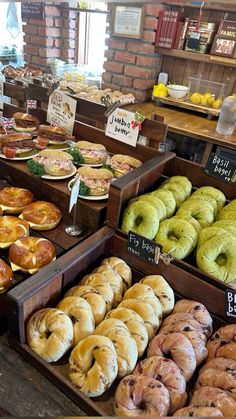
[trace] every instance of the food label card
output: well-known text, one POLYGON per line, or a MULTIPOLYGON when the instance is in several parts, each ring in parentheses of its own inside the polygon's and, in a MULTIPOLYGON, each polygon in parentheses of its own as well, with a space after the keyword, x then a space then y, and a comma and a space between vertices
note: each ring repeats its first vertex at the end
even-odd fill
POLYGON ((236 318, 236 292, 232 290, 227 289, 225 292, 225 313, 227 317, 232 317, 236 318))
POLYGON ((135 233, 129 230, 128 235, 127 248, 128 252, 135 256, 142 258, 149 262, 156 264, 158 264, 159 261, 161 248, 153 241, 146 238, 135 233))
POLYGON ((77 203, 78 197, 80 186, 80 180, 79 177, 73 185, 71 189, 70 201, 69 206, 69 212, 71 212, 75 204, 77 203))
POLYGON ((4 84, 4 80, 2 79, 0 79, 0 109, 3 110, 3 96, 4 84))
POLYGON ((127 111, 123 109, 117 108, 109 117, 107 122, 106 133, 107 136, 134 147, 136 146, 137 141, 139 133, 139 126, 134 123, 135 118, 135 114, 131 112, 127 111))
POLYGON ((226 157, 219 154, 211 153, 208 159, 205 169, 205 173, 216 178, 221 180, 227 183, 236 183, 236 162, 226 157))
POLYGON ((74 126, 75 116, 76 111, 77 101, 61 91, 56 90, 49 96, 49 102, 47 114, 47 122, 54 126, 59 126, 65 129, 68 133, 68 134, 72 135, 74 126))

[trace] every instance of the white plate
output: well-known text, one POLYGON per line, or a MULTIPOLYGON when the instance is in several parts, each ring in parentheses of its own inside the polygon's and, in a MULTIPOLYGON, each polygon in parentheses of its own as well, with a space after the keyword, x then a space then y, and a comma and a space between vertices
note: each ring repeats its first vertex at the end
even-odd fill
POLYGON ((73 163, 79 166, 90 167, 96 168, 97 167, 102 167, 103 163, 97 164, 83 164, 77 163, 73 161, 73 163))
POLYGON ((61 180, 66 179, 74 175, 77 171, 76 167, 74 165, 73 167, 73 171, 69 174, 63 176, 59 176, 43 175, 41 177, 42 179, 53 180, 61 180))
POLYGON ((19 157, 9 158, 5 156, 6 155, 0 153, 0 158, 14 161, 22 161, 31 159, 36 156, 38 155, 38 151, 33 155, 29 156, 19 157))
MULTIPOLYGON (((78 195, 79 198, 89 200, 94 200, 94 201, 107 199, 109 194, 103 194, 105 195, 95 196, 90 196, 82 195, 78 195)), ((72 179, 68 184, 68 188, 71 192, 71 185, 74 183, 75 179, 72 179)))

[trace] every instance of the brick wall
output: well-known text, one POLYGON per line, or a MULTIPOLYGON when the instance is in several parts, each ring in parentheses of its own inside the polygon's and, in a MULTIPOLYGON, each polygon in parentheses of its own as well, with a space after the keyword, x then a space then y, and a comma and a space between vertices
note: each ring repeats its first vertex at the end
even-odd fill
POLYGON ((23 27, 25 45, 24 46, 24 55, 25 61, 29 64, 45 68, 52 60, 57 58, 65 61, 68 63, 74 63, 76 60, 77 49, 76 36, 77 27, 76 20, 77 15, 75 11, 66 10, 66 6, 61 7, 60 3, 45 3, 45 11, 43 20, 34 19, 30 19, 24 22, 23 27))
MULTIPOLYGON (((157 76, 160 70, 161 60, 160 56, 155 51, 154 43, 157 24, 159 13, 163 5, 150 3, 144 6, 144 27, 142 39, 134 40, 127 38, 116 37, 110 34, 110 38, 107 41, 107 49, 105 53, 103 80, 104 87, 107 87, 133 93, 139 101, 144 101, 151 97, 152 88, 156 81, 157 76)), ((112 14, 113 7, 111 4, 109 7, 112 14)), ((108 21, 111 22, 111 14, 108 21)))

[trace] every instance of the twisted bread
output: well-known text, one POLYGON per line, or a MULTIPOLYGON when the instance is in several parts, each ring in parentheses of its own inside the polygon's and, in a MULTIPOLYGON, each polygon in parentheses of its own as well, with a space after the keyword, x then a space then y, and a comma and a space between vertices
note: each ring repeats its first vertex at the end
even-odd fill
POLYGON ((113 290, 114 294, 113 307, 115 307, 122 301, 123 289, 123 282, 122 278, 119 273, 110 267, 110 265, 102 265, 100 266, 94 270, 94 273, 98 273, 102 274, 105 279, 108 280, 113 290))
POLYGON ((114 293, 112 288, 110 284, 106 278, 100 273, 94 273, 85 276, 80 283, 83 284, 91 286, 98 290, 99 293, 103 298, 106 304, 106 312, 110 311, 112 307, 114 298, 114 293))
POLYGON ((29 227, 28 223, 24 221, 19 219, 18 217, 10 216, 1 216, 0 219, 0 248, 7 248, 18 239, 25 237, 29 235, 29 227))
POLYGON ((217 369, 212 368, 212 369, 209 368, 202 372, 199 376, 195 386, 195 389, 199 389, 199 388, 208 386, 210 387, 219 388, 223 390, 231 397, 236 401, 236 385, 235 370, 234 372, 220 371, 217 369))
POLYGON ((32 316, 27 324, 27 337, 28 343, 33 350, 45 360, 48 362, 56 362, 65 354, 72 345, 73 339, 73 325, 70 318, 63 311, 52 308, 48 308, 37 311, 32 316))
POLYGON ((223 416, 236 416, 236 402, 223 391, 217 388, 209 387, 203 387, 195 392, 191 400, 191 405, 198 407, 214 407, 220 410, 223 416))
POLYGON ((124 295, 124 300, 128 299, 132 299, 142 300, 142 301, 150 304, 153 308, 161 323, 162 319, 162 314, 163 314, 162 310, 162 306, 159 300, 155 295, 152 289, 152 288, 145 284, 137 283, 127 290, 125 294, 124 295))
POLYGON ((204 328, 208 329, 210 335, 212 332, 212 325, 213 321, 208 311, 204 305, 198 302, 190 300, 185 299, 181 299, 175 304, 174 308, 173 313, 180 313, 178 312, 190 313, 204 328))
POLYGON ((104 336, 98 336, 92 335, 79 342, 79 344, 72 350, 69 360, 69 376, 72 383, 78 387, 81 392, 90 397, 96 397, 101 395, 109 388, 116 378, 118 369, 115 349, 111 340, 104 336))
POLYGON ((145 277, 140 281, 141 283, 149 285, 153 290, 155 294, 159 299, 161 303, 164 317, 168 314, 173 310, 175 301, 174 294, 173 290, 172 289, 164 278, 160 275, 150 275, 145 277))
POLYGON ((85 299, 74 296, 64 298, 58 305, 57 308, 63 311, 69 316, 72 321, 73 325, 73 346, 77 345, 79 341, 90 335, 94 332, 95 328, 95 324, 93 314, 91 308, 89 304, 85 299))
POLYGON ((212 407, 195 407, 191 405, 184 408, 180 409, 175 412, 173 416, 177 416, 186 417, 184 416, 193 417, 208 417, 223 416, 223 415, 219 409, 212 407))
POLYGON ((119 273, 122 279, 123 283, 123 288, 124 292, 131 286, 132 280, 132 272, 130 268, 125 261, 120 258, 116 257, 111 257, 107 258, 102 261, 102 265, 108 265, 117 272, 119 273))
POLYGON ((207 339, 208 334, 209 336, 209 329, 205 327, 201 324, 189 313, 183 313, 181 312, 179 313, 170 314, 170 315, 164 319, 162 326, 163 327, 171 325, 178 325, 179 322, 186 322, 191 325, 194 329, 201 333, 205 336, 205 342, 207 339))

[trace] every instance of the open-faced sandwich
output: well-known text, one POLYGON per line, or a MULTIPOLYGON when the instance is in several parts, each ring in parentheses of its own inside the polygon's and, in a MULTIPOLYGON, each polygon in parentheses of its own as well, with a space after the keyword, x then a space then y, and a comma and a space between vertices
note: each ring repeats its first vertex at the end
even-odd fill
POLYGON ((79 195, 86 196, 100 196, 108 194, 111 182, 115 179, 111 171, 103 168, 95 168, 89 167, 83 166, 85 167, 81 167, 77 170, 77 174, 75 178, 75 182, 79 177, 80 183, 79 195))
POLYGON ((64 152, 60 150, 52 150, 46 149, 39 152, 37 156, 36 156, 27 163, 29 169, 31 173, 37 176, 49 175, 50 176, 66 176, 74 173, 75 168, 73 165, 73 160, 72 156, 68 153, 64 152))
POLYGON ((118 178, 124 175, 134 169, 140 166, 142 163, 141 161, 133 157, 128 155, 116 154, 111 157, 107 162, 106 167, 113 172, 115 177, 118 178))

